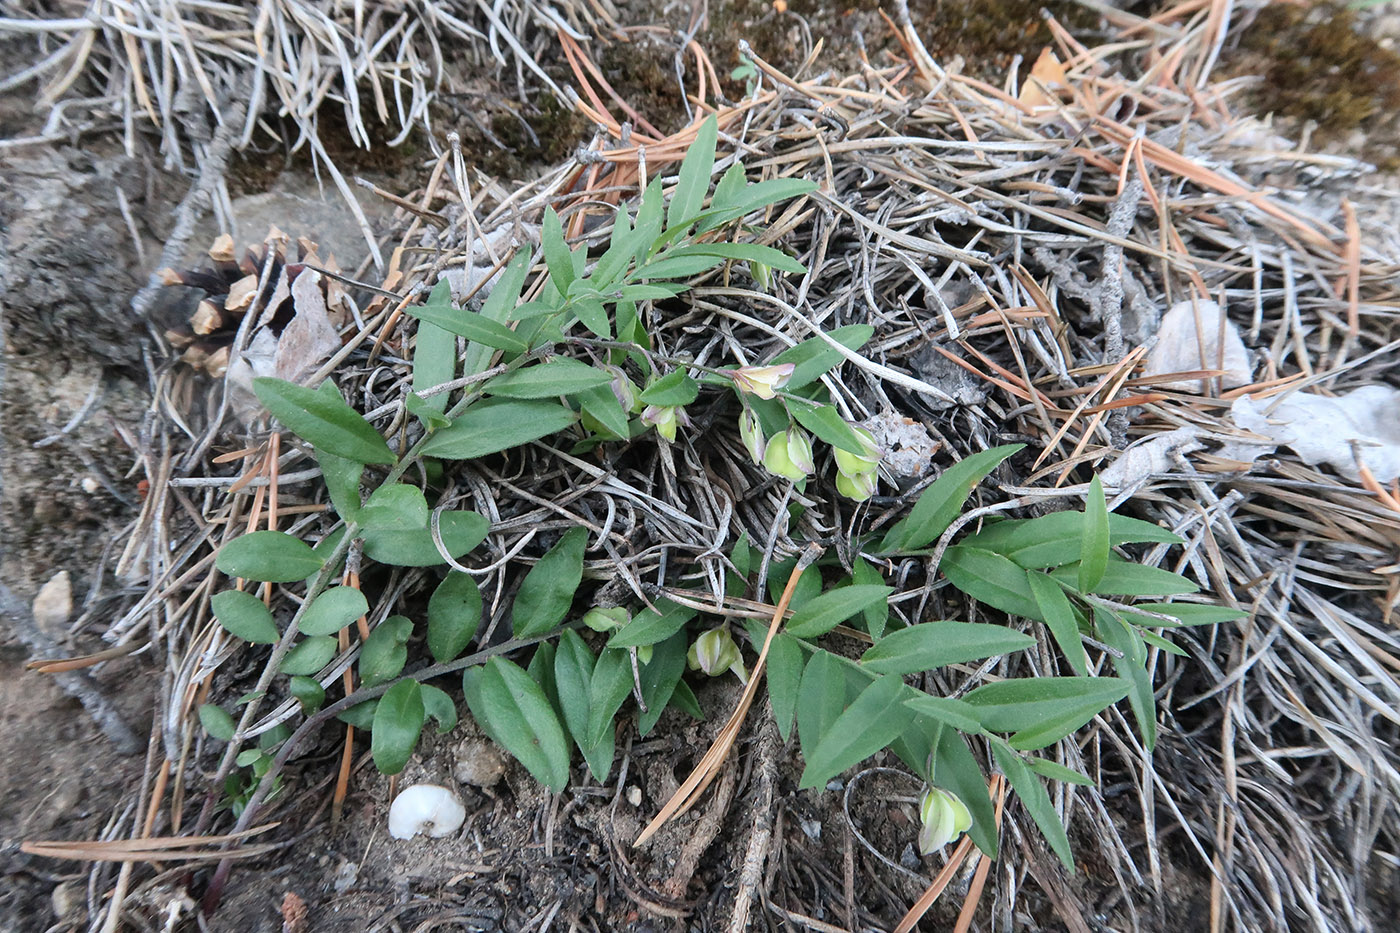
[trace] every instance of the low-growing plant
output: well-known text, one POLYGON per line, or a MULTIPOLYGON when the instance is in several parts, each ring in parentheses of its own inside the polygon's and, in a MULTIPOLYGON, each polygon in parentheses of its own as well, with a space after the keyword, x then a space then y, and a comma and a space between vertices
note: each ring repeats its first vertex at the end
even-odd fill
MULTIPOLYGON (((246 821, 276 787, 281 765, 300 738, 332 715, 369 732, 373 761, 387 775, 404 769, 430 719, 441 733, 454 728, 458 709, 450 693, 427 681, 460 671, 466 705, 478 726, 554 792, 568 784, 574 749, 599 782, 611 773, 620 711, 636 696, 638 733, 647 735, 668 707, 702 715, 685 671, 752 677, 727 622, 693 624, 702 613, 679 596, 630 607, 578 607, 589 530, 571 527, 525 573, 512 599, 510 639, 472 648, 483 616, 483 595, 462 561, 490 531, 485 516, 436 502, 445 462, 485 457, 558 434, 577 452, 655 432, 668 443, 687 425, 686 409, 706 386, 733 392, 741 404, 739 436, 755 464, 799 484, 817 469, 812 437, 833 447, 838 491, 859 502, 875 493, 881 452, 870 433, 842 419, 820 378, 873 336, 870 326, 847 326, 792 347, 761 366, 715 369, 655 352, 644 323, 646 303, 672 299, 686 290, 685 280, 727 263, 746 263, 755 281, 804 268, 778 249, 735 239, 746 215, 815 187, 794 178, 751 182, 736 162, 709 191, 718 133, 713 117, 702 126, 667 200, 658 178, 647 187, 635 212, 618 206, 607 246, 594 262, 582 242, 570 248, 560 218, 547 210, 540 235, 545 272, 526 296, 532 256, 523 249, 506 266, 479 311, 454 306, 445 282, 409 313, 418 319, 412 391, 405 403, 419 430, 399 433, 397 450, 327 382, 314 389, 268 378, 255 381, 257 396, 276 419, 313 448, 338 523, 316 545, 275 529, 242 534, 218 550, 215 565, 238 583, 212 597, 213 614, 230 635, 272 648, 267 667, 238 719, 215 705, 199 710, 208 734, 226 742, 227 801, 246 821), (362 568, 375 562, 393 567, 446 567, 420 618, 384 616, 357 645, 347 632, 376 612, 359 585, 362 568), (276 693, 297 702, 302 717, 294 733, 281 726, 245 751, 261 699, 276 693), (274 583, 301 597, 295 615, 279 622, 268 606, 274 583), (330 704, 326 694, 353 658, 361 689, 330 704), (418 638, 432 661, 409 663, 418 638), (268 585, 261 598, 245 587, 247 580, 268 585), (524 668, 511 655, 533 649, 524 668)), ((1146 649, 1179 650, 1151 629, 1217 622, 1237 614, 1198 602, 1127 603, 1124 598, 1177 596, 1197 589, 1181 576, 1124 560, 1115 546, 1179 541, 1159 526, 1110 514, 1096 479, 1085 511, 990 522, 961 537, 963 507, 975 486, 1020 446, 1007 446, 970 456, 944 472, 887 533, 857 538, 853 565, 824 562, 798 578, 795 560, 769 568, 774 597, 790 581, 790 613, 773 639, 758 619, 747 627, 751 645, 769 644, 763 676, 782 739, 796 731, 805 764, 799 786, 814 789, 887 747, 925 780, 923 848, 940 847, 965 830, 985 854, 997 852, 995 820, 984 774, 967 742, 983 741, 1062 861, 1072 864, 1067 837, 1040 778, 1085 783, 1088 778, 1035 753, 1071 734, 1126 696, 1149 750, 1155 740, 1155 708, 1146 649), (1037 639, 1010 625, 945 620, 891 624, 886 566, 905 556, 922 557, 970 599, 1045 626, 1075 676, 1011 679, 978 686, 960 698, 931 695, 905 681, 908 675, 1025 650, 1037 639), (869 643, 860 657, 849 658, 826 643, 834 630, 869 643), (1094 664, 1083 647, 1086 635, 1105 647, 1094 664)), ((755 550, 741 537, 730 554, 729 594, 742 596, 755 576, 755 550)))

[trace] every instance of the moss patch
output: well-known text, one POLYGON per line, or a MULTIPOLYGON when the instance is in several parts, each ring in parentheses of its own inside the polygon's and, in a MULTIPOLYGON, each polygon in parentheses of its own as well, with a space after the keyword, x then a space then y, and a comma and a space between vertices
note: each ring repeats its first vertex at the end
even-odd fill
POLYGON ((1357 15, 1343 5, 1327 3, 1310 6, 1272 5, 1261 10, 1252 24, 1240 34, 1238 46, 1225 60, 1226 73, 1260 75, 1264 80, 1250 92, 1250 104, 1259 111, 1316 122, 1322 139, 1335 139, 1355 129, 1372 130, 1381 122, 1391 120, 1400 104, 1400 55, 1383 47, 1361 31, 1357 15))

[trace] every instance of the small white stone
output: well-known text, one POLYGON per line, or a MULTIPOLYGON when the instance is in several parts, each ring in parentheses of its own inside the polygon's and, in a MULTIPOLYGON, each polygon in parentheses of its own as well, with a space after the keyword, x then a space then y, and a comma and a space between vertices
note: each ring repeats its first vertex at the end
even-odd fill
POLYGON ((32 611, 35 621, 43 632, 51 637, 58 637, 71 616, 73 600, 70 574, 65 570, 53 575, 40 589, 33 602, 32 611))
POLYGON ((81 480, 80 485, 84 492, 90 495, 97 493, 101 487, 100 483, 93 476, 84 476, 81 480))
POLYGON ((632 807, 639 807, 642 802, 642 791, 637 785, 632 785, 627 788, 627 798, 632 807))
POLYGON ((409 839, 420 833, 436 838, 449 835, 457 830, 464 822, 466 813, 464 805, 452 791, 442 786, 427 784, 421 784, 403 789, 391 806, 388 819, 389 834, 396 839, 409 839))

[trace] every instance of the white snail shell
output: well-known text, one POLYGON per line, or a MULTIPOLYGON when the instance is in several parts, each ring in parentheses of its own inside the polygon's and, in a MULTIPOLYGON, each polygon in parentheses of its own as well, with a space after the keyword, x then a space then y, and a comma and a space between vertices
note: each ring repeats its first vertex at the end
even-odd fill
POLYGON ((453 834, 464 822, 466 813, 464 805, 452 791, 444 787, 430 784, 419 784, 404 789, 392 803, 388 818, 389 835, 397 839, 408 839, 420 833, 436 838, 453 834))

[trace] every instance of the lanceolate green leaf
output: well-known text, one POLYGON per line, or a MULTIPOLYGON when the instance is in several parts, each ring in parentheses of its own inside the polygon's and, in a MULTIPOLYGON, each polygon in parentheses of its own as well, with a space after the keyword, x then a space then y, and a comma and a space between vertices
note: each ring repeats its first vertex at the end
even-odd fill
POLYGON ((822 736, 810 754, 804 754, 806 765, 800 780, 799 788, 821 787, 833 777, 885 747, 897 737, 913 717, 913 711, 902 704, 903 681, 898 676, 888 675, 875 679, 835 721, 822 736))
POLYGON ((760 263, 779 271, 799 274, 807 272, 806 267, 780 250, 754 243, 719 243, 703 242, 677 248, 665 254, 667 259, 695 256, 710 256, 722 259, 760 263))
POLYGON ((668 227, 674 228, 699 214, 709 187, 709 179, 714 166, 717 140, 717 118, 712 114, 701 125, 683 160, 667 211, 666 222, 668 227))
MULTIPOLYGON (((467 310, 454 308, 451 303, 449 284, 444 279, 434 289, 427 303, 419 307, 408 306, 405 311, 437 330, 464 337, 487 347, 521 353, 528 349, 526 342, 511 329, 487 316, 467 310)), ((420 390, 439 383, 426 383, 420 386, 415 383, 415 390, 420 390)), ((420 324, 420 341, 424 334, 420 324)), ((456 341, 451 341, 454 350, 456 341)))
POLYGON ((973 818, 973 825, 967 832, 979 849, 990 858, 995 858, 998 850, 995 812, 988 792, 987 781, 961 734, 954 729, 944 728, 940 733, 934 756, 933 783, 955 793, 968 808, 973 818))
POLYGON ((1075 611, 1064 591, 1054 579, 1039 571, 1026 571, 1027 581, 1045 624, 1076 674, 1083 676, 1087 674, 1087 659, 1082 643, 1075 611))
POLYGON ((864 455, 866 450, 861 438, 839 414, 833 406, 823 405, 812 407, 795 402, 790 405, 790 410, 796 421, 826 443, 855 454, 864 455))
MULTIPOLYGON (((480 313, 482 318, 504 325, 519 301, 531 258, 528 249, 521 249, 508 264, 492 287, 480 313)), ((464 351, 462 369, 464 377, 475 375, 487 369, 496 350, 490 345, 473 339, 464 351)), ((524 335, 517 335, 519 340, 525 340, 524 335)))
MULTIPOLYGON (((1195 593, 1199 590, 1198 586, 1180 575, 1158 568, 1121 560, 1110 560, 1102 577, 1090 592, 1103 595, 1138 596, 1166 596, 1195 593)), ((1051 575, 1073 587, 1078 581, 1079 564, 1075 563, 1058 568, 1051 575)))
POLYGON ((420 737, 426 713, 419 683, 409 678, 392 686, 381 698, 375 710, 371 738, 371 751, 377 769, 382 773, 391 775, 400 773, 406 765, 420 737))
MULTIPOLYGON (((1080 555, 1080 544, 1085 532, 1085 514, 1077 511, 1063 511, 1032 519, 1000 521, 960 540, 961 544, 999 553, 1026 569, 1054 568, 1077 560, 1080 555)), ((1133 543, 1182 543, 1179 537, 1162 527, 1115 513, 1109 513, 1109 541, 1112 546, 1133 543)))
POLYGON ((592 746, 603 742, 614 729, 613 719, 632 689, 633 679, 630 654, 627 650, 605 648, 599 656, 590 686, 590 699, 588 741, 592 746))
POLYGON ((801 638, 814 638, 826 632, 855 615, 878 603, 887 601, 894 588, 877 585, 852 585, 827 591, 813 598, 796 611, 788 622, 785 631, 790 635, 801 638))
POLYGON ((638 734, 644 738, 654 727, 670 701, 685 670, 688 641, 685 632, 678 632, 653 647, 651 660, 641 667, 640 684, 642 697, 647 711, 639 713, 638 734))
POLYGON ((955 729, 968 734, 977 734, 982 730, 977 709, 962 701, 945 697, 936 697, 908 688, 904 697, 904 704, 919 714, 933 718, 955 729))
MULTIPOLYGON (((795 367, 785 388, 789 391, 796 391, 815 381, 842 362, 845 358, 822 337, 812 337, 780 353, 772 360, 770 365, 792 363, 795 367)), ((838 328, 826 334, 836 343, 853 351, 857 350, 872 338, 875 329, 869 325, 857 324, 838 328)))
MULTIPOLYGON (((1137 603, 1134 608, 1157 614, 1171 616, 1182 626, 1191 626, 1215 624, 1247 617, 1249 613, 1223 606, 1198 603, 1173 602, 1169 603, 1137 603)), ((1133 616, 1140 624, 1150 626, 1169 626, 1173 624, 1159 618, 1140 614, 1133 616)), ((1124 614, 1132 615, 1131 611, 1124 614)))
POLYGON ((585 528, 577 526, 569 529, 526 575, 516 596, 513 607, 513 631, 518 638, 529 638, 547 633, 561 623, 568 612, 581 580, 587 533, 585 528))
POLYGON ((282 424, 315 447, 341 457, 368 464, 394 463, 395 456, 378 432, 341 398, 338 392, 320 392, 271 377, 253 379, 254 390, 260 400, 282 424))
POLYGON ((818 650, 807 663, 799 690, 796 715, 800 742, 804 758, 810 758, 820 742, 845 709, 847 692, 844 674, 840 669, 840 662, 829 652, 818 650))
MULTIPOLYGON (((867 633, 876 641, 882 637, 889 618, 889 609, 888 600, 867 608, 863 615, 867 633)), ((884 585, 883 575, 876 566, 863 558, 857 557, 853 563, 852 580, 855 585, 884 585)))
POLYGON ((571 426, 577 420, 574 412, 556 401, 546 400, 489 399, 472 405, 448 427, 438 431, 425 443, 422 452, 426 455, 450 459, 471 459, 506 450, 548 436, 571 426))
POLYGON ((965 702, 977 708, 982 726, 991 731, 1017 733, 1011 740, 1014 748, 1033 749, 1049 745, 1085 725, 1103 710, 1127 695, 1130 683, 1119 678, 1091 677, 1043 677, 1007 680, 978 687, 965 696, 965 702))
MULTIPOLYGON (((412 391, 419 393, 450 381, 454 378, 457 356, 457 342, 452 332, 426 320, 421 320, 415 336, 412 370, 412 391)), ((423 400, 424 410, 439 413, 445 411, 448 393, 438 393, 423 400)), ((441 296, 450 308, 450 284, 444 280, 437 285, 433 293, 434 297, 441 296)))
POLYGON ((475 634, 481 621, 483 604, 477 583, 471 576, 457 571, 451 571, 436 588, 429 600, 427 610, 427 647, 434 660, 439 663, 445 663, 456 659, 466 648, 475 634))
POLYGON ((473 716, 484 732, 522 763, 535 778, 554 792, 562 791, 568 782, 569 749, 557 716, 539 685, 520 667, 498 656, 479 668, 469 668, 464 675, 464 693, 473 716))
POLYGON ((607 386, 612 377, 607 372, 566 357, 559 357, 547 362, 527 366, 487 381, 482 390, 489 395, 519 399, 540 399, 573 394, 594 388, 607 386))
MULTIPOLYGON (((436 547, 430 527, 416 530, 368 529, 363 533, 363 551, 366 556, 381 563, 397 566, 436 566, 445 562, 436 547)), ((483 516, 471 511, 448 511, 439 516, 440 537, 448 553, 455 561, 481 543, 489 529, 489 523, 483 516)))
POLYGON ((1000 555, 974 548, 959 545, 950 547, 946 550, 939 568, 959 590, 978 600, 1010 614, 1040 620, 1040 611, 1023 569, 1000 555))
POLYGON ((684 369, 677 369, 659 379, 639 394, 639 400, 647 405, 666 406, 684 406, 694 401, 698 394, 698 384, 685 373, 684 369))
POLYGON ((584 414, 596 420, 601 427, 618 439, 626 439, 630 433, 629 416, 609 386, 604 385, 576 394, 584 414))
POLYGON ((1081 592, 1092 592, 1102 579, 1108 564, 1110 546, 1109 539, 1109 520, 1105 496, 1100 479, 1097 475, 1092 480, 1085 507, 1084 534, 1082 540, 1078 579, 1078 587, 1081 592))
POLYGON ((612 634, 607 645, 614 648, 637 647, 655 644, 665 640, 681 630, 696 614, 695 610, 661 598, 655 602, 656 610, 648 608, 641 611, 628 623, 612 634))
POLYGON ((1000 625, 952 621, 932 621, 918 624, 889 634, 866 651, 860 662, 866 669, 879 674, 908 674, 1025 649, 1035 644, 1034 638, 1000 625))
POLYGON ((565 630, 561 636, 554 660, 554 678, 559 704, 568 733, 572 735, 596 779, 603 782, 606 778, 614 754, 612 733, 605 733, 601 742, 595 744, 590 740, 591 688, 596 659, 582 638, 574 630, 565 630))
POLYGON ((1151 752, 1155 746, 1157 730, 1155 697, 1151 674, 1147 667, 1147 653, 1145 644, 1137 631, 1112 613, 1096 608, 1094 612, 1096 632, 1103 642, 1118 651, 1122 656, 1111 658, 1114 668, 1121 678, 1125 678, 1131 685, 1128 697, 1146 749, 1151 752))
POLYGON ((997 762, 1015 791, 1067 871, 1074 872, 1074 865, 1070 845, 1065 829, 1058 816, 1042 783, 1016 753, 999 742, 993 742, 992 749, 997 762))
POLYGON ((920 495, 909 515, 894 526, 880 544, 880 551, 888 552, 918 549, 932 544, 948 529, 979 482, 1004 460, 1023 448, 1022 443, 1002 446, 969 456, 949 468, 920 495))
POLYGON ((336 586, 321 593, 305 611, 298 625, 300 632, 307 635, 332 635, 367 613, 369 608, 366 598, 360 590, 349 586, 336 586))
POLYGON ((766 675, 770 702, 781 739, 786 742, 794 724, 804 664, 803 650, 797 639, 790 635, 779 632, 773 639, 767 660, 766 675))
POLYGON ((352 519, 361 507, 360 488, 360 481, 364 468, 364 464, 334 455, 322 450, 315 450, 315 456, 333 506, 340 517, 346 520, 352 519))
POLYGON ((280 633, 271 613, 263 602, 252 594, 234 590, 229 590, 216 594, 211 601, 211 607, 218 622, 231 634, 248 642, 258 644, 274 644, 280 639, 280 633))
POLYGON ((280 531, 259 531, 241 535, 221 547, 215 559, 215 566, 228 576, 268 582, 293 582, 302 580, 321 569, 324 560, 298 538, 280 531))
POLYGON ((541 229, 542 246, 552 283, 561 294, 566 292, 574 277, 574 268, 572 256, 568 247, 560 220, 553 208, 549 206, 545 212, 541 229))

